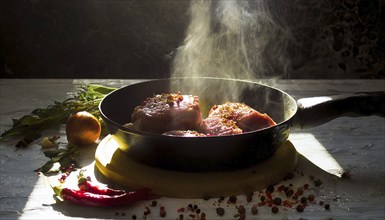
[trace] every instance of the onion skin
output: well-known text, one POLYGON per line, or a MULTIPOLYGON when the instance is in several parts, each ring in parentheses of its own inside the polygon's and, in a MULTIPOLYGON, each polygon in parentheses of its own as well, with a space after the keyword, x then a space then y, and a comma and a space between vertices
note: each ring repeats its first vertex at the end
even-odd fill
POLYGON ((82 111, 69 116, 66 127, 66 131, 68 143, 73 144, 79 146, 84 146, 89 145, 96 142, 99 138, 101 133, 101 127, 100 123, 96 117, 88 112, 82 111))

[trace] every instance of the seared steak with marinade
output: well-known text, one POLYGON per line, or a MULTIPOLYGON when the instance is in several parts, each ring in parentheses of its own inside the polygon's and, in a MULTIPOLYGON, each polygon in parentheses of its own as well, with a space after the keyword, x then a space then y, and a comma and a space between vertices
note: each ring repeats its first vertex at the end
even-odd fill
POLYGON ((209 133, 213 130, 217 130, 218 127, 223 127, 223 123, 228 124, 230 120, 234 125, 226 127, 232 127, 238 132, 235 128, 241 129, 242 132, 252 131, 261 129, 276 125, 276 123, 266 114, 262 114, 249 106, 243 103, 235 103, 227 102, 221 105, 216 105, 212 107, 209 113, 208 118, 203 121, 203 127, 205 131, 209 133), (214 121, 218 123, 214 128, 213 124, 214 121), (222 120, 218 120, 219 117, 222 120))
POLYGON ((164 132, 176 130, 198 130, 202 122, 202 114, 200 108, 198 96, 186 95, 182 95, 179 93, 173 93, 171 94, 158 94, 148 98, 135 108, 131 116, 131 122, 134 129, 162 134, 164 132))

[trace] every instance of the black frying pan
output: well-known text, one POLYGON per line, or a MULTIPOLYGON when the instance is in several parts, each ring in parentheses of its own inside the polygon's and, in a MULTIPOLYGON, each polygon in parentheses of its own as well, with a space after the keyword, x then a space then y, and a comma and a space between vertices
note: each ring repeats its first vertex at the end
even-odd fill
POLYGON ((102 117, 114 139, 118 141, 120 149, 126 153, 128 157, 145 164, 167 169, 192 172, 215 171, 237 169, 255 164, 273 155, 276 149, 286 141, 292 128, 299 128, 316 126, 340 116, 355 116, 376 114, 385 117, 385 92, 359 93, 348 96, 336 96, 331 100, 308 107, 300 105, 288 94, 280 90, 264 85, 248 81, 213 78, 179 78, 177 79, 164 79, 148 81, 123 87, 107 95, 101 102, 99 107, 102 117), (124 127, 123 124, 129 122, 133 109, 148 97, 158 94, 179 91, 184 94, 199 95, 202 111, 207 112, 214 104, 221 104, 227 101, 242 102, 261 112, 266 113, 276 121, 278 125, 268 128, 238 135, 224 136, 194 137, 176 137, 134 130, 124 127))

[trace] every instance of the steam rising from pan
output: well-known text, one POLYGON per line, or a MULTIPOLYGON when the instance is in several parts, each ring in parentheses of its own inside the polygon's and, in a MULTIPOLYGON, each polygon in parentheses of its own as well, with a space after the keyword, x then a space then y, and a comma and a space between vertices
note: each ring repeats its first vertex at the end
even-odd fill
MULTIPOLYGON (((177 49, 174 59, 172 71, 172 77, 212 77, 238 79, 243 79, 255 81, 261 78, 266 78, 267 74, 278 72, 284 74, 285 67, 288 62, 284 55, 286 43, 285 39, 287 34, 285 30, 274 22, 268 8, 267 2, 263 1, 223 1, 196 0, 191 1, 190 10, 191 21, 188 27, 184 44, 177 49)), ((183 86, 189 86, 194 90, 202 90, 229 95, 226 99, 236 101, 243 88, 220 88, 209 88, 204 85, 194 83, 190 83, 183 86)))

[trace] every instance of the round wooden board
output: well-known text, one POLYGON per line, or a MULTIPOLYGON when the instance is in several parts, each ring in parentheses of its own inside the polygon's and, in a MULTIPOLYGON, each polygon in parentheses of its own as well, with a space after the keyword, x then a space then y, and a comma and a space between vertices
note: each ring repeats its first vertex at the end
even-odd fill
POLYGON ((280 181, 291 171, 296 167, 298 157, 297 153, 293 145, 288 141, 280 147, 272 157, 256 165, 242 169, 233 171, 191 173, 160 169, 155 167, 151 167, 134 161, 126 156, 126 154, 119 150, 117 142, 109 135, 101 141, 96 151, 95 156, 96 166, 101 173, 110 180, 129 189, 138 189, 143 187, 147 187, 153 190, 156 194, 169 197, 190 198, 217 197, 243 194, 266 188, 270 184, 274 184, 280 181))

